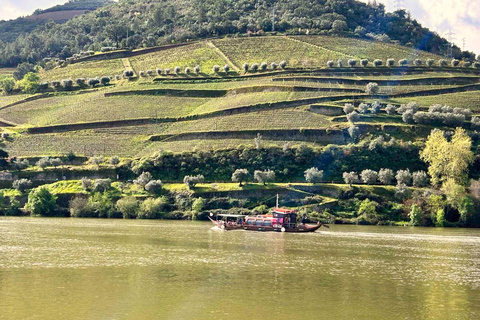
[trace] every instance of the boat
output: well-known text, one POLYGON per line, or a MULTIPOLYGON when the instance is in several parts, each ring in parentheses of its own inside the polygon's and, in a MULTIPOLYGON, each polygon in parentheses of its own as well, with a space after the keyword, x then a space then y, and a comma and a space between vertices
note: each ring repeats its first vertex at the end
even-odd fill
POLYGON ((230 230, 243 229, 243 224, 247 216, 245 215, 227 214, 217 214, 215 220, 210 217, 208 217, 215 227, 224 230, 230 230))
POLYGON ((300 233, 303 232, 314 232, 323 226, 327 228, 330 227, 319 222, 313 225, 304 223, 304 221, 299 222, 297 218, 299 213, 295 210, 278 207, 278 194, 277 196, 277 203, 275 208, 273 208, 270 214, 250 216, 246 215, 224 214, 218 214, 215 220, 210 217, 209 218, 216 228, 224 230, 234 230, 241 229, 253 231, 265 231, 288 232, 300 233))

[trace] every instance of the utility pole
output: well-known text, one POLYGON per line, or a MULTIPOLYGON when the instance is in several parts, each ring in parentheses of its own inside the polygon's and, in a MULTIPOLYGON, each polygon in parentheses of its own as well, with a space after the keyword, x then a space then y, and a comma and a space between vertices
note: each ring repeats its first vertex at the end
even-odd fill
POLYGON ((451 58, 453 55, 452 49, 453 47, 453 42, 455 39, 454 35, 456 34, 451 31, 450 29, 449 32, 446 33, 447 40, 449 44, 447 47, 447 58, 451 58))
POLYGON ((465 36, 462 40, 462 51, 465 51, 465 46, 466 40, 465 36))

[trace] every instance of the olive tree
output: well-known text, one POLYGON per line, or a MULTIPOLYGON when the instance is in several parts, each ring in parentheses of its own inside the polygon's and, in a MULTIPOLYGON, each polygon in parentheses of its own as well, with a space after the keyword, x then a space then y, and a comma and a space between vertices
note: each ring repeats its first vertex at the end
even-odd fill
POLYGON ((253 63, 251 67, 251 69, 253 72, 257 72, 259 68, 259 67, 258 63, 253 63))
POLYGON ((375 67, 379 67, 382 66, 383 62, 383 61, 379 59, 375 59, 373 63, 375 67))
POLYGON ((422 61, 419 59, 415 59, 413 62, 414 65, 418 67, 422 65, 422 61))
POLYGON ((15 180, 13 183, 13 188, 23 193, 26 190, 32 187, 32 183, 30 180, 23 178, 21 179, 15 180))
POLYGON ((407 170, 398 170, 395 177, 397 182, 397 184, 402 184, 409 185, 411 184, 412 176, 409 169, 405 169, 407 170))
POLYGON ((378 175, 378 179, 381 183, 385 185, 389 185, 392 184, 394 178, 394 174, 393 170, 383 168, 379 170, 378 175))
POLYGON ((353 104, 348 103, 347 102, 344 106, 343 110, 345 114, 349 114, 355 111, 355 108, 353 104))
POLYGON ((95 156, 91 158, 90 157, 90 161, 91 163, 96 165, 99 166, 104 163, 105 160, 103 156, 95 156))
POLYGON ((324 171, 319 169, 315 167, 312 167, 304 171, 304 175, 307 182, 312 183, 322 182, 324 171))
POLYGON ((243 65, 243 69, 246 74, 249 70, 249 64, 248 63, 244 63, 243 65))
POLYGON ((451 66, 453 67, 457 67, 459 65, 460 61, 456 59, 453 59, 451 62, 451 66))
POLYGON ((352 123, 353 123, 359 120, 360 119, 360 115, 356 112, 354 111, 346 115, 348 121, 352 123))
POLYGON ((404 200, 410 197, 411 193, 411 191, 409 187, 405 184, 404 183, 400 183, 399 185, 398 183, 395 189, 395 197, 399 200, 404 200))
POLYGON ((353 140, 357 140, 357 137, 358 139, 360 133, 359 132, 359 128, 357 126, 351 125, 347 130, 347 131, 349 135, 353 140))
POLYGON ((152 179, 153 178, 151 173, 149 172, 142 172, 142 174, 136 178, 133 182, 138 185, 145 189, 145 187, 152 179))
POLYGON ((242 183, 247 180, 249 173, 247 169, 236 169, 233 173, 231 178, 233 182, 238 182, 240 187, 241 185, 242 187, 242 183))
POLYGON ((344 172, 342 176, 346 184, 347 184, 350 186, 352 186, 352 184, 357 183, 359 180, 358 174, 352 171, 353 172, 344 172))
POLYGON ((371 82, 366 85, 366 89, 365 90, 366 94, 373 95, 377 94, 379 92, 379 88, 378 83, 375 82, 371 82))
POLYGON ((357 60, 355 59, 349 59, 348 61, 348 65, 351 67, 355 67, 357 63, 357 60))
POLYGON ((441 59, 438 61, 438 65, 441 67, 446 67, 448 63, 447 60, 443 59, 441 59))
POLYGON ((343 60, 339 59, 338 61, 337 59, 337 66, 340 68, 344 67, 343 66, 343 60))
POLYGON ((386 113, 391 115, 396 113, 396 108, 397 110, 396 106, 392 105, 393 104, 388 104, 385 109, 386 113))
POLYGON ((278 64, 274 62, 271 63, 271 68, 272 70, 276 70, 278 68, 278 64))
POLYGON ((376 171, 368 169, 366 169, 362 171, 360 175, 363 182, 368 185, 373 184, 377 181, 378 175, 378 174, 376 171))
POLYGON ((387 59, 387 66, 389 67, 393 67, 395 63, 395 60, 390 58, 391 59, 387 59))
POLYGON ((185 74, 189 75, 191 73, 191 69, 188 67, 186 67, 184 71, 185 74))
POLYGON ((35 165, 41 168, 41 169, 45 169, 47 167, 51 165, 50 158, 48 157, 43 157, 37 161, 35 165))
POLYGON ((224 64, 223 69, 225 73, 229 73, 230 69, 230 66, 229 65, 225 65, 224 64))
POLYGON ((327 65, 329 68, 333 68, 334 64, 335 63, 331 60, 329 60, 328 62, 327 60, 327 65))
POLYGON ((179 73, 180 75, 181 70, 182 69, 178 66, 177 65, 174 69, 174 73, 178 75, 179 73))
POLYGON ((197 74, 199 74, 201 71, 200 65, 199 67, 198 65, 194 67, 194 72, 197 74))
POLYGON ((268 64, 266 62, 262 62, 260 65, 260 69, 261 71, 265 71, 267 70, 268 64))
POLYGON ((428 176, 426 172, 424 171, 417 171, 412 174, 413 185, 417 187, 424 187, 428 185, 428 176))
POLYGON ((361 59, 360 62, 362 67, 366 67, 368 64, 368 59, 361 59))
POLYGON ((426 64, 428 67, 432 67, 434 65, 435 61, 434 59, 427 59, 426 62, 426 64))
POLYGON ((66 90, 71 90, 73 87, 73 81, 70 79, 63 79, 61 82, 62 87, 66 90))
POLYGON ((96 192, 103 192, 110 189, 111 187, 111 180, 109 179, 96 179, 93 184, 93 191, 96 192))
POLYGON ((376 114, 380 112, 381 108, 381 104, 377 101, 373 101, 375 102, 371 105, 371 109, 370 110, 372 114, 376 114))
POLYGON ((285 69, 287 65, 287 62, 285 61, 281 61, 279 65, 281 67, 279 68, 285 69))
POLYGON ((162 181, 160 180, 150 180, 145 186, 145 190, 150 193, 156 195, 160 193, 162 189, 162 181))
POLYGON ((275 172, 269 169, 264 171, 259 170, 255 170, 254 173, 254 179, 259 183, 263 183, 261 184, 266 185, 266 182, 271 182, 275 180, 275 172))
POLYGON ((365 114, 367 113, 369 108, 368 109, 368 104, 364 103, 360 103, 360 105, 358 107, 358 112, 361 114, 365 114))
POLYGON ((188 175, 184 177, 183 181, 186 186, 190 189, 192 189, 198 184, 203 182, 204 180, 204 176, 200 174, 201 175, 192 176, 188 175))
POLYGON ((81 179, 82 187, 84 190, 88 190, 92 187, 93 183, 92 180, 86 177, 84 177, 81 179))
POLYGON ((94 87, 100 83, 99 79, 95 78, 91 78, 87 80, 87 84, 92 87, 94 87))
POLYGON ((157 68, 156 71, 157 75, 161 76, 163 72, 164 71, 160 68, 157 68))

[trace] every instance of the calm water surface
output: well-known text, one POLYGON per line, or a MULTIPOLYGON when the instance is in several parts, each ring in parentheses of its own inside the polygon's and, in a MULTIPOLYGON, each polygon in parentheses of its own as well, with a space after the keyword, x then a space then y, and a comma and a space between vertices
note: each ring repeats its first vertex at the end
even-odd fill
POLYGON ((308 319, 480 319, 480 230, 352 226, 336 226, 311 234, 266 233, 239 231, 220 232, 210 230, 210 224, 201 222, 25 218, 0 218, 0 319, 308 319))

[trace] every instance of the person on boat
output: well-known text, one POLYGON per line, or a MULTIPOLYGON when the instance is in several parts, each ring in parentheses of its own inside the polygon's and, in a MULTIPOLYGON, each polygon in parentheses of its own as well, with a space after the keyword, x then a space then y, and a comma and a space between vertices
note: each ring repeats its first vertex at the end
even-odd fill
POLYGON ((301 221, 303 225, 305 225, 307 221, 307 215, 305 214, 303 214, 302 219, 301 221))

